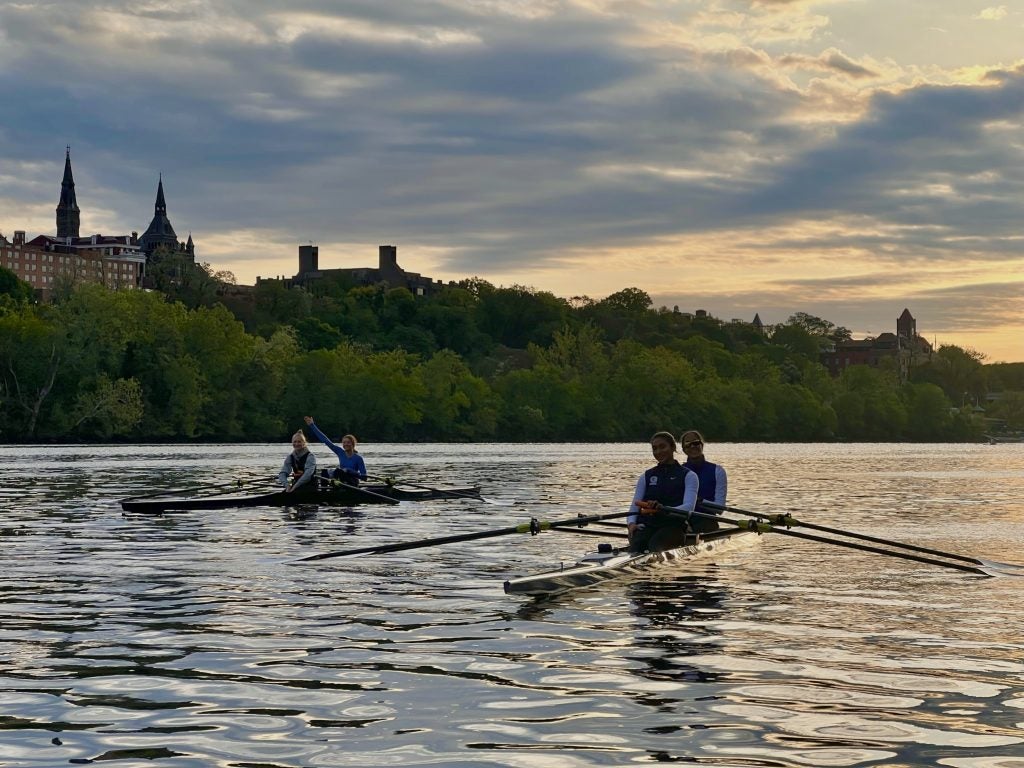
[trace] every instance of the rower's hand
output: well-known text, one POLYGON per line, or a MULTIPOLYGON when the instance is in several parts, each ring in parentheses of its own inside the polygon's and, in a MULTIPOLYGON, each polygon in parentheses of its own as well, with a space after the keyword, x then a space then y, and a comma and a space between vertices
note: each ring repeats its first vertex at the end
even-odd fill
POLYGON ((656 513, 662 509, 662 504, 659 502, 651 500, 636 501, 636 505, 640 513, 648 515, 656 513))
POLYGON ((304 416, 303 418, 305 423, 308 425, 312 425, 314 422, 313 418, 310 416, 304 416))

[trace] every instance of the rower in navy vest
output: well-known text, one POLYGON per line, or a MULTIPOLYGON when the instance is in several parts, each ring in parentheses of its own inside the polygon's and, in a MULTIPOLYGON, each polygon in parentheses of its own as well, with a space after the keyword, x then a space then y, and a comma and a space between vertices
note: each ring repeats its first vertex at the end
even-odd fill
MULTIPOLYGON (((686 458, 684 466, 697 474, 699 479, 698 508, 700 500, 706 500, 722 506, 726 505, 727 487, 727 478, 725 470, 719 465, 707 461, 703 453, 704 439, 698 430, 688 430, 682 434, 679 441, 686 458)), ((691 524, 694 529, 701 532, 719 529, 718 522, 705 517, 696 517, 691 524)))
MULTIPOLYGON (((646 471, 638 480, 627 520, 631 550, 639 552, 648 551, 661 551, 682 545, 685 541, 689 520, 680 515, 665 513, 665 508, 681 512, 693 512, 697 498, 699 483, 698 476, 675 459, 676 441, 669 432, 658 432, 651 439, 651 451, 658 465, 646 471)), ((689 522, 692 526, 696 521, 694 517, 689 522)))
POLYGON ((303 487, 316 475, 316 456, 309 451, 307 439, 300 429, 292 437, 292 444, 293 450, 285 459, 278 477, 278 483, 284 487, 287 492, 293 492, 303 487))

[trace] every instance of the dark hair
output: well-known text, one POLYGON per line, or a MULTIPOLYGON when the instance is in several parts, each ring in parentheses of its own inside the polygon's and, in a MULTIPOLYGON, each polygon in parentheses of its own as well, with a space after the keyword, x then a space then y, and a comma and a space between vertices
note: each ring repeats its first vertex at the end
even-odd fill
POLYGON ((673 450, 676 450, 676 441, 673 435, 666 431, 658 431, 651 437, 650 442, 652 443, 658 438, 666 440, 673 450))
POLYGON ((698 430, 694 429, 684 431, 680 436, 679 441, 681 443, 687 442, 683 439, 688 435, 696 435, 697 439, 703 444, 705 441, 702 434, 698 430))

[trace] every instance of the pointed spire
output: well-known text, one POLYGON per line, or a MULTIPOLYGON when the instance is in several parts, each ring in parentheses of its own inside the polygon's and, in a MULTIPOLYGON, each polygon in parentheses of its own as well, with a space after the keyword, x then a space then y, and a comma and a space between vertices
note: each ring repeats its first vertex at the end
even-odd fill
POLYGON ((158 188, 155 206, 155 215, 166 215, 166 206, 163 187, 162 184, 162 171, 159 175, 158 188))
POLYGON ((162 174, 160 172, 153 219, 139 241, 142 250, 150 257, 161 245, 170 251, 180 251, 182 247, 167 216, 167 210, 162 182, 162 174))
POLYGON ((80 210, 77 204, 73 175, 70 158, 70 145, 66 149, 65 165, 60 198, 56 211, 57 238, 79 237, 80 223, 80 210))

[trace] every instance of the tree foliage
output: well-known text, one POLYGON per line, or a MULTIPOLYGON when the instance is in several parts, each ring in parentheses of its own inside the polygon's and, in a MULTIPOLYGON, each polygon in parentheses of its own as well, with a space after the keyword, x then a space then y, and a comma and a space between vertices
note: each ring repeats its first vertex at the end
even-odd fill
POLYGON ((988 430, 1024 430, 1024 364, 987 365, 974 350, 944 346, 902 382, 893 366, 851 366, 833 380, 819 361, 819 350, 849 333, 823 319, 799 312, 766 334, 749 324, 653 308, 647 293, 630 287, 599 300, 581 296, 569 301, 521 285, 502 289, 478 278, 422 296, 382 285, 354 286, 329 281, 311 292, 276 281, 261 281, 247 301, 221 302, 231 276, 214 273, 205 265, 184 266, 167 254, 159 270, 165 291, 109 290, 96 284, 68 288, 50 305, 35 305, 17 284, 0 282, 0 438, 7 440, 285 440, 309 413, 336 436, 348 432, 373 440, 636 440, 659 430, 701 429, 710 439, 735 441, 898 440, 973 440, 988 430))

